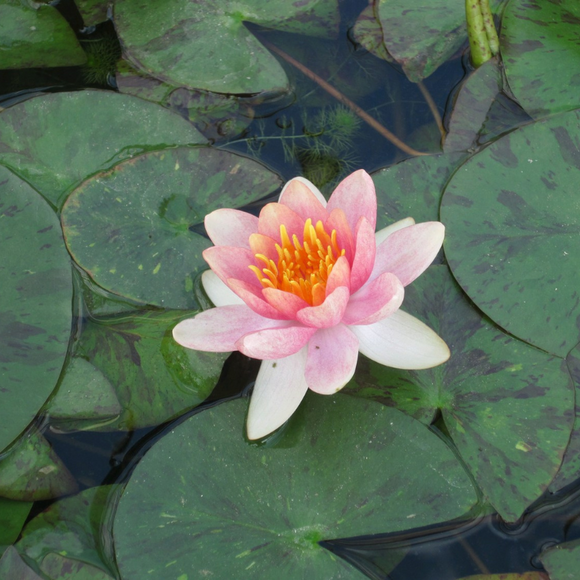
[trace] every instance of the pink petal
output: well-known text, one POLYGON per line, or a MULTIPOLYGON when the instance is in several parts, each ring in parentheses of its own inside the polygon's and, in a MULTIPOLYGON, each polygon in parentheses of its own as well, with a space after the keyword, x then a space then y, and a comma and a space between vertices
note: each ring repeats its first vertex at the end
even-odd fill
POLYGON ((450 353, 446 344, 436 333, 416 318, 399 309, 390 316, 370 325, 353 326, 349 327, 359 340, 359 349, 362 354, 379 363, 394 368, 413 370, 425 369, 437 366, 448 360, 450 353))
POLYGON ((383 228, 375 233, 375 241, 377 246, 385 240, 389 236, 400 229, 414 225, 415 225, 415 220, 411 217, 407 217, 392 224, 383 228))
POLYGON ((305 372, 306 381, 310 389, 321 394, 334 394, 345 386, 352 377, 355 371, 358 358, 358 352, 359 342, 355 335, 342 323, 332 328, 318 330, 308 343, 308 355, 305 372))
POLYGON ((375 242, 375 234, 374 229, 365 217, 362 217, 357 225, 356 234, 356 246, 351 268, 351 283, 350 287, 352 293, 356 292, 368 279, 372 271, 375 260, 376 249, 375 242))
POLYGON ((354 253, 354 240, 353 235, 345 214, 341 209, 335 209, 330 214, 328 219, 325 224, 325 229, 328 234, 331 234, 332 230, 336 230, 337 234, 337 242, 339 247, 345 250, 345 256, 351 264, 354 253))
POLYGON ((278 243, 281 243, 280 232, 280 226, 284 225, 290 238, 290 240, 295 233, 301 242, 303 238, 304 226, 305 220, 287 206, 279 203, 268 203, 260 212, 258 227, 258 232, 273 239, 278 243))
POLYGON ((349 299, 350 293, 347 287, 338 287, 329 295, 325 299, 323 303, 318 306, 308 307, 301 310, 297 313, 296 318, 298 321, 310 327, 323 328, 333 327, 341 321, 349 299))
POLYGON ((237 350, 250 357, 263 360, 283 358, 294 354, 304 347, 315 332, 316 328, 292 325, 292 326, 269 328, 246 334, 239 339, 236 344, 237 350))
POLYGON ((340 208, 345 212, 349 225, 353 232, 361 216, 365 216, 374 231, 376 226, 377 206, 377 202, 374 184, 372 179, 368 173, 361 169, 351 174, 340 183, 332 194, 327 205, 327 211, 330 212, 336 208, 340 208))
POLYGON ((289 323, 285 321, 279 322, 267 319, 255 313, 245 305, 232 305, 211 309, 203 312, 190 319, 185 320, 177 324, 173 330, 173 336, 176 341, 183 346, 192 349, 210 352, 227 352, 237 350, 236 344, 245 334, 266 328, 273 327, 287 326, 289 323))
POLYGON ((242 281, 231 278, 227 280, 227 286, 244 301, 246 305, 250 307, 253 311, 262 316, 271 319, 287 319, 288 317, 268 303, 264 298, 261 287, 257 288, 252 285, 242 281))
POLYGON ((269 434, 287 421, 298 407, 308 389, 304 375, 307 356, 307 348, 305 347, 296 353, 288 357, 276 360, 263 361, 260 368, 251 397, 247 420, 247 433, 248 439, 253 440, 262 438, 269 434))
POLYGON ((398 230, 388 237, 377 247, 374 267, 370 279, 375 278, 383 272, 390 272, 395 274, 405 286, 412 282, 417 277, 431 264, 441 247, 444 238, 445 228, 440 222, 425 222, 398 230))
POLYGON ((244 304, 244 301, 237 295, 211 270, 206 270, 202 275, 201 281, 206 294, 216 307, 237 304, 244 304))
POLYGON ((308 303, 301 298, 289 292, 283 290, 271 288, 265 288, 262 292, 264 297, 269 304, 281 313, 288 319, 296 319, 296 315, 298 311, 304 308, 309 307, 308 303))
POLYGON ((364 286, 356 293, 351 296, 342 320, 344 324, 353 325, 363 325, 372 324, 394 313, 402 304, 404 296, 404 287, 397 277, 390 273, 385 273, 364 286))
POLYGON ((338 257, 338 259, 332 269, 327 281, 326 288, 326 296, 328 296, 338 287, 342 286, 350 288, 350 277, 351 275, 349 263, 345 256, 338 257))
MULTIPOLYGON (((306 180, 295 178, 286 184, 280 197, 279 202, 293 210, 297 214, 306 221, 309 217, 314 225, 319 221, 325 222, 328 216, 325 207, 327 202, 321 203, 320 198, 314 193, 312 188, 316 189, 315 186, 306 180)), ((319 191, 320 196, 324 200, 319 191)))
POLYGON ((204 224, 209 237, 216 246, 228 246, 241 247, 249 249, 249 245, 248 241, 251 234, 258 231, 258 218, 246 212, 233 209, 218 209, 205 216, 204 224))
POLYGON ((249 265, 261 265, 254 256, 250 249, 225 246, 214 246, 203 251, 203 256, 210 267, 218 276, 223 282, 227 283, 228 279, 232 278, 240 280, 261 290, 262 286, 255 274, 249 267, 249 265))
MULTIPOLYGON (((270 237, 257 233, 250 234, 249 245, 253 254, 261 254, 272 260, 278 265, 278 254, 275 247, 276 241, 270 237)), ((261 268, 265 267, 264 263, 260 262, 261 268)))

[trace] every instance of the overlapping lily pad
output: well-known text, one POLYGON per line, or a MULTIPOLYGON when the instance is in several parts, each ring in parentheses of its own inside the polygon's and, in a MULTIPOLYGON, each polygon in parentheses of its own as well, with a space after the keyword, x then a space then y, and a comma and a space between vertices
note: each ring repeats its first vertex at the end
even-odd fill
POLYGON ((342 395, 330 398, 309 394, 278 442, 261 446, 248 443, 243 437, 247 401, 238 400, 203 411, 172 430, 148 452, 134 471, 119 504, 114 523, 117 562, 124 580, 141 579, 146 574, 161 576, 170 564, 173 577, 192 573, 237 578, 271 578, 274 569, 278 578, 363 578, 359 572, 317 544, 319 540, 407 529, 461 516, 476 503, 475 491, 453 454, 440 439, 419 423, 393 409, 342 395))
POLYGON ((0 162, 8 166, 45 196, 55 206, 60 207, 66 196, 73 188, 92 174, 109 169, 118 163, 146 151, 174 146, 204 143, 206 139, 189 123, 177 114, 141 99, 108 91, 86 90, 81 92, 47 94, 30 99, 5 110, 0 115, 0 162))
POLYGON ((70 26, 55 7, 17 0, 4 0, 0 5, 0 69, 22 69, 36 67, 52 67, 73 66, 83 64, 86 60, 86 56, 70 26))
POLYGON ((100 285, 110 291, 143 303, 178 309, 197 308, 192 290, 194 277, 207 268, 201 252, 212 244, 209 240, 192 229, 203 231, 203 216, 217 208, 242 206, 275 191, 282 183, 276 175, 256 162, 225 151, 202 148, 177 148, 165 151, 148 153, 121 164, 109 172, 101 173, 88 180, 71 194, 63 208, 62 223, 67 245, 75 261, 100 285))
POLYGON ((86 27, 94 26, 107 20, 108 9, 111 2, 110 0, 75 0, 75 3, 83 19, 83 21, 86 27))
POLYGON ((6 550, 0 559, 0 576, 7 579, 30 580, 44 580, 25 563, 14 547, 10 546, 6 550))
POLYGON ((538 118, 547 114, 562 112, 580 107, 580 73, 578 66, 580 55, 580 4, 575 0, 561 0, 557 2, 538 0, 511 0, 507 5, 502 19, 501 36, 501 52, 507 78, 510 88, 520 103, 531 116, 538 118))
POLYGON ((462 578, 459 580, 550 580, 546 574, 542 572, 537 572, 525 572, 521 574, 517 573, 493 574, 482 574, 474 575, 462 578))
POLYGON ((572 579, 576 576, 580 566, 580 541, 579 539, 556 545, 544 551, 540 556, 540 560, 548 572, 550 580, 567 580, 572 579))
POLYGON ((0 371, 2 378, 0 385, 0 451, 8 446, 27 426, 53 390, 59 377, 67 352, 71 326, 72 280, 70 260, 64 245, 59 222, 53 211, 42 197, 28 185, 4 167, 0 166, 0 250, 2 254, 0 273, 2 288, 0 296, 0 371))
POLYGON ((32 506, 31 502, 14 501, 6 498, 0 497, 0 554, 4 551, 5 547, 15 542, 18 537, 32 506))
POLYGON ((339 15, 337 0, 306 0, 290 3, 284 0, 272 0, 266 3, 253 0, 226 0, 217 4, 212 0, 203 0, 193 3, 186 0, 167 0, 156 4, 153 11, 145 0, 117 0, 115 4, 114 21, 127 57, 134 65, 171 84, 192 89, 198 88, 221 93, 257 93, 287 89, 286 75, 278 62, 243 23, 248 22, 269 28, 313 36, 333 37, 337 31, 339 15))
POLYGON ((547 351, 563 357, 580 341, 580 330, 577 320, 580 315, 580 209, 578 186, 580 180, 580 113, 570 112, 516 130, 495 142, 465 163, 454 175, 446 188, 441 205, 441 218, 447 229, 445 252, 454 275, 471 299, 498 324, 511 333, 547 351))
POLYGON ((100 396, 99 386, 107 390, 111 384, 122 409, 119 417, 114 420, 105 422, 100 417, 93 421, 85 419, 83 427, 101 430, 129 430, 162 423, 200 404, 210 393, 218 380, 226 355, 185 349, 174 342, 171 332, 174 324, 196 313, 150 312, 123 317, 87 322, 77 349, 77 356, 84 358, 101 372, 106 381, 95 384, 94 398, 100 396))
POLYGON ((447 428, 460 453, 489 501, 505 520, 512 521, 518 519, 524 510, 544 492, 557 472, 569 439, 574 419, 574 389, 564 361, 532 347, 505 334, 474 309, 455 283, 446 266, 432 266, 406 290, 404 309, 417 316, 438 332, 446 341, 452 353, 451 359, 443 366, 423 371, 402 371, 388 368, 362 358, 348 392, 394 406, 424 421, 432 417, 434 409, 440 409, 447 428))

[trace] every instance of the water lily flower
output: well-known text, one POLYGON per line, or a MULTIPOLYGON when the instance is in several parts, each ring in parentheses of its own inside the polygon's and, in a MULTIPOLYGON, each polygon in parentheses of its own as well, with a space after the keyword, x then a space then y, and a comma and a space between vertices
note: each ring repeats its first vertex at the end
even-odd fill
POLYGON ((375 233, 377 202, 373 180, 363 169, 342 180, 327 202, 317 188, 307 180, 297 176, 286 184, 277 203, 268 203, 258 217, 233 209, 218 209, 205 217, 205 228, 214 245, 202 253, 211 269, 202 275, 203 287, 216 307, 178 324, 172 333, 176 341, 187 348, 213 352, 239 351, 262 362, 252 394, 247 421, 248 439, 260 439, 282 425, 294 412, 309 389, 321 394, 332 394, 342 389, 354 374, 359 352, 381 364, 400 369, 424 369, 439 365, 449 358, 449 349, 443 340, 425 324, 400 309, 404 296, 404 289, 431 264, 443 243, 444 227, 440 222, 416 223, 409 217, 375 233))

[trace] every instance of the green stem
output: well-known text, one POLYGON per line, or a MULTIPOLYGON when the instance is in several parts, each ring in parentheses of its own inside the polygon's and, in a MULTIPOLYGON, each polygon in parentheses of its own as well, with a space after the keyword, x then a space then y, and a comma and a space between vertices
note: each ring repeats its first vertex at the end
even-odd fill
POLYGON ((465 5, 468 34, 471 51, 471 59, 475 67, 478 67, 491 58, 492 54, 490 47, 479 0, 466 0, 465 5))
POLYGON ((495 57, 499 52, 499 38, 494 24, 493 17, 488 0, 480 0, 481 11, 483 19, 483 22, 491 52, 495 57))

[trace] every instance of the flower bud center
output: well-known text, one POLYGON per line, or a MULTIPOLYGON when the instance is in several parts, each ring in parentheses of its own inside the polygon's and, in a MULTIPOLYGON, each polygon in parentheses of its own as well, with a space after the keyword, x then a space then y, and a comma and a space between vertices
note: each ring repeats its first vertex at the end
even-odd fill
POLYGON ((344 255, 345 250, 340 248, 337 242, 337 235, 336 230, 327 233, 322 222, 318 221, 314 227, 310 218, 305 221, 302 243, 296 234, 290 238, 284 225, 280 225, 280 232, 281 244, 276 243, 275 248, 278 255, 277 263, 262 254, 255 255, 258 260, 264 263, 265 267, 261 269, 253 265, 249 266, 256 275, 264 288, 274 288, 289 292, 301 298, 311 305, 316 306, 322 303, 326 296, 326 285, 330 274, 338 258, 344 255))

